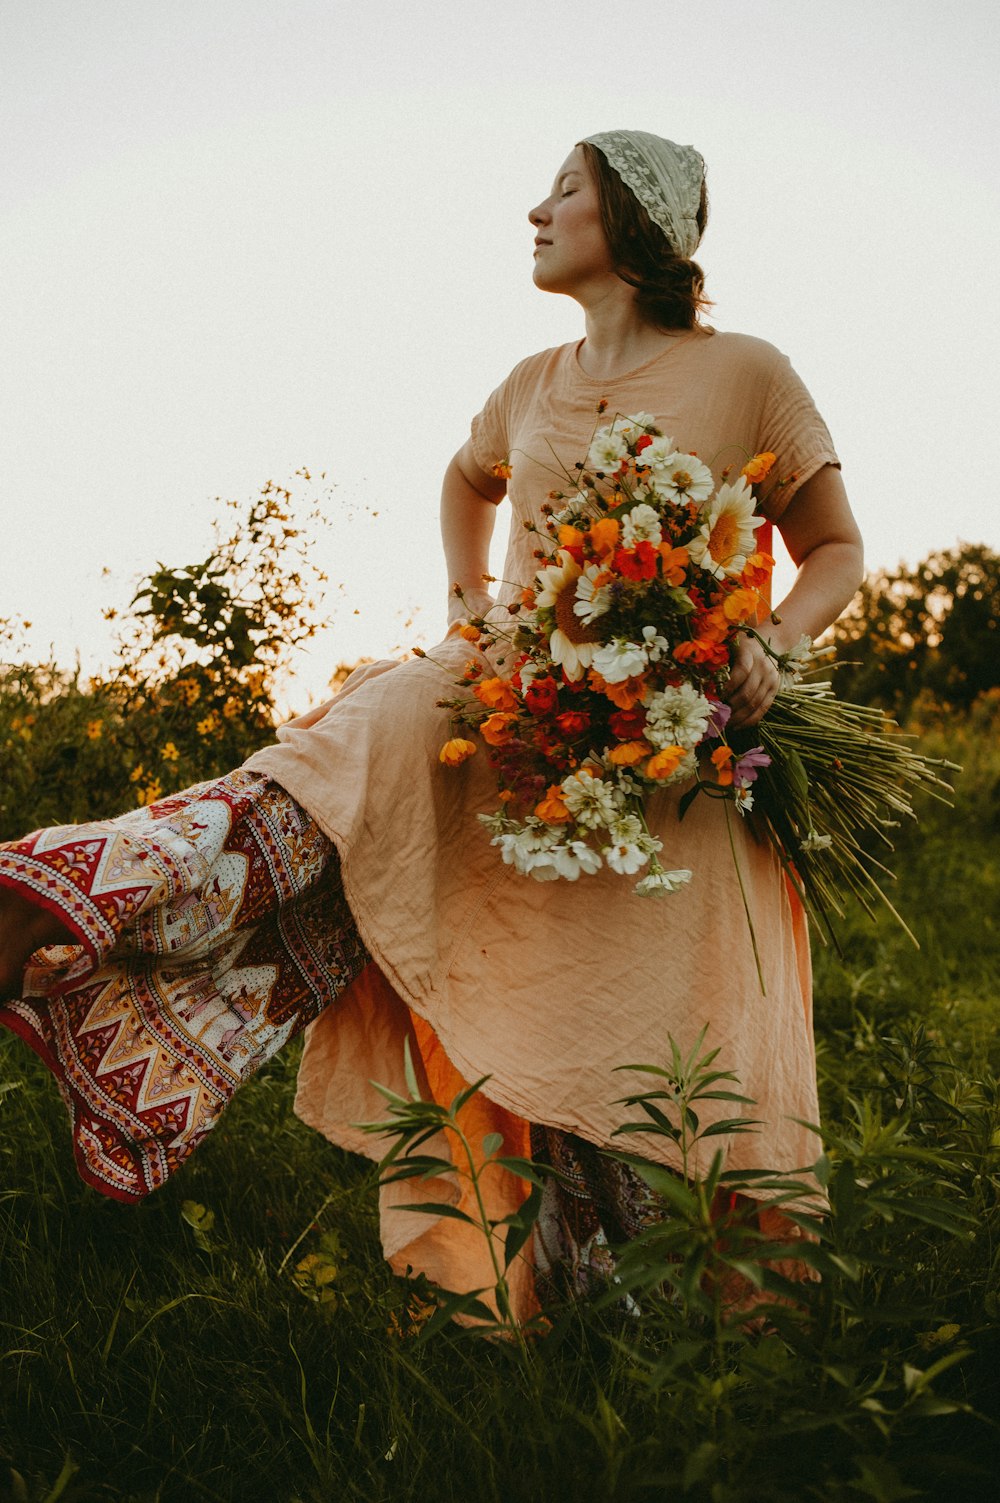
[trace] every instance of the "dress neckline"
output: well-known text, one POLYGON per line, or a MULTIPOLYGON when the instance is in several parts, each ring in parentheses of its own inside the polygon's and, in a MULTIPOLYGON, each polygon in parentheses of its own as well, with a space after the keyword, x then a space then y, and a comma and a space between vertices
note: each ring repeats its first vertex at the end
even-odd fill
POLYGON ((577 377, 593 386, 598 387, 614 384, 642 375, 653 366, 667 358, 697 335, 708 333, 698 325, 669 342, 664 349, 641 364, 626 371, 606 376, 596 377, 589 374, 583 367, 580 360, 580 352, 585 342, 585 336, 569 347, 571 362, 577 377))

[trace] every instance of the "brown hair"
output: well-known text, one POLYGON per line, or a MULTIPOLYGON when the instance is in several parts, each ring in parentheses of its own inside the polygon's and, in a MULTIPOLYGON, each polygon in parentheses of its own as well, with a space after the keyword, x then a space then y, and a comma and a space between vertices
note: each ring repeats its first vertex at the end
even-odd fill
MULTIPOLYGON (((642 318, 664 329, 695 328, 699 313, 711 304, 704 294, 704 272, 695 261, 678 256, 670 241, 612 167, 600 149, 585 141, 581 146, 596 182, 603 228, 618 277, 636 289, 636 306, 642 318)), ((697 217, 699 232, 703 232, 708 218, 707 190, 703 181, 697 217)))

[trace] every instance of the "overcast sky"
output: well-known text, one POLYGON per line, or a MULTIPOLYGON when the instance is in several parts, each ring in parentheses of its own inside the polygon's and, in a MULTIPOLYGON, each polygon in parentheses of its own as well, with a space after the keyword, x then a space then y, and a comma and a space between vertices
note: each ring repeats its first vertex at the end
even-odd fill
POLYGON ((995 456, 982 445, 997 432, 1000 232, 999 8, 993 0, 965 0, 951 8, 927 0, 709 0, 611 5, 574 0, 0 0, 0 472, 5 546, 0 551, 0 613, 31 619, 30 650, 96 666, 108 649, 101 607, 127 603, 136 578, 160 560, 179 565, 205 556, 214 496, 243 497, 305 465, 331 478, 331 529, 316 552, 333 579, 325 607, 332 623, 302 663, 293 701, 317 693, 335 662, 438 639, 447 584, 438 556, 436 509, 441 473, 486 395, 520 357, 582 333, 577 305, 533 289, 527 209, 543 195, 566 152, 583 134, 626 125, 696 144, 708 161, 713 218, 700 253, 718 326, 763 335, 791 355, 831 426, 873 565, 893 566, 964 539, 1000 547, 995 456))

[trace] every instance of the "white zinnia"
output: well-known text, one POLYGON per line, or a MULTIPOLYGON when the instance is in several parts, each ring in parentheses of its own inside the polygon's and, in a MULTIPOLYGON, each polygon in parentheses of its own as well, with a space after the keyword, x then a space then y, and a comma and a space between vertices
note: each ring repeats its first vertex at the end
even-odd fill
POLYGON ((602 854, 606 863, 614 872, 624 875, 632 875, 649 861, 649 854, 637 844, 621 841, 602 849, 602 854))
POLYGON ((614 786, 599 778, 582 773, 573 773, 564 778, 560 786, 564 803, 578 825, 588 829, 595 829, 603 826, 608 827, 615 823, 621 812, 621 796, 614 786))
POLYGON ((552 847, 549 854, 556 867, 557 875, 574 882, 582 874, 589 875, 594 873, 603 865, 599 854, 581 841, 574 841, 567 844, 562 844, 552 847))
POLYGON ((602 428, 595 434, 588 451, 586 462, 588 467, 601 471, 618 470, 622 460, 627 457, 627 444, 625 439, 612 428, 602 428))
POLYGON ((646 504, 640 504, 631 508, 624 516, 622 524, 622 543, 627 548, 634 548, 638 542, 646 541, 656 545, 662 541, 662 531, 660 517, 654 508, 646 504))
POLYGON ((810 636, 803 634, 792 648, 782 656, 780 667, 781 673, 780 688, 785 689, 801 681, 804 670, 814 663, 813 640, 810 636))
POLYGON ((705 736, 712 712, 712 704, 688 682, 676 687, 668 687, 654 694, 645 706, 646 714, 645 736, 657 749, 676 744, 688 749, 696 747, 705 736))
POLYGON ((659 491, 664 492, 674 501, 684 500, 698 502, 704 501, 711 495, 714 483, 711 470, 693 454, 674 452, 657 465, 654 472, 656 485, 659 491))
POLYGON ((702 521, 698 533, 687 545, 690 558, 716 578, 739 575, 754 547, 754 531, 764 523, 764 518, 754 515, 755 500, 747 481, 741 475, 735 483, 723 485, 707 507, 702 508, 702 521))

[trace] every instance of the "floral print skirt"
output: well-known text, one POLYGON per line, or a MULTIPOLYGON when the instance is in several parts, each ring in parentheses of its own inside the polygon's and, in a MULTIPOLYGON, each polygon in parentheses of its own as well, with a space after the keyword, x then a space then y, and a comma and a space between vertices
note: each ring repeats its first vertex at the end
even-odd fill
POLYGON ((78 1169, 87 1182, 116 1199, 134 1202, 161 1185, 211 1130, 236 1089, 345 989, 369 960, 344 898, 335 849, 312 820, 281 788, 258 773, 241 770, 112 820, 44 830, 0 848, 0 881, 57 914, 77 942, 36 952, 26 970, 21 999, 0 1006, 0 1020, 21 1036, 52 1070, 68 1108, 78 1169))

